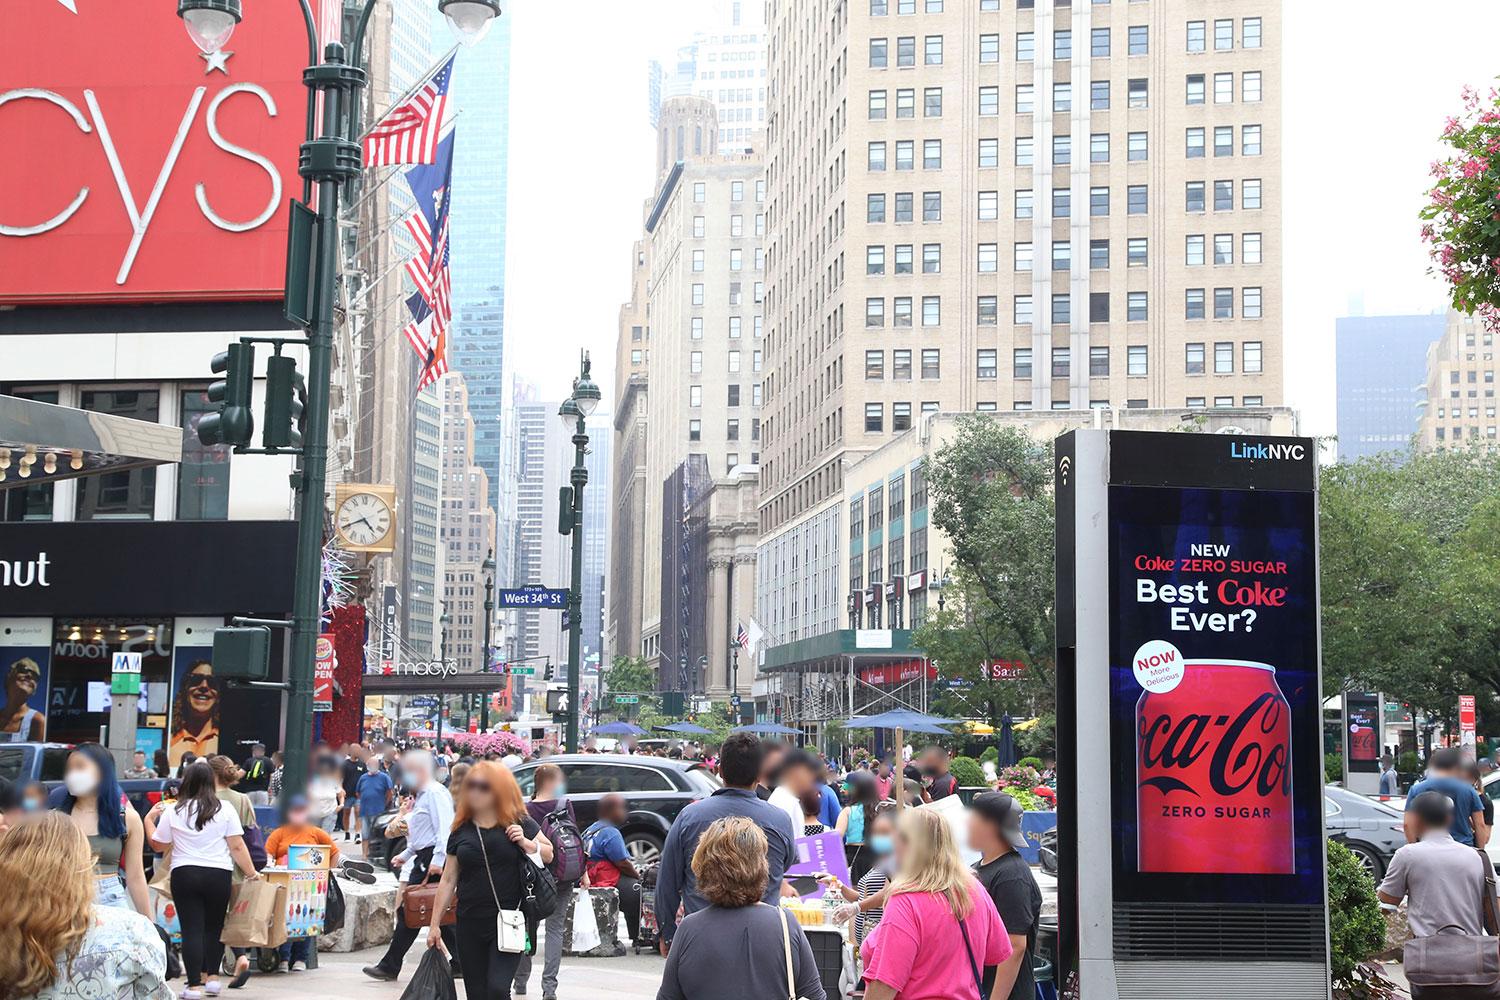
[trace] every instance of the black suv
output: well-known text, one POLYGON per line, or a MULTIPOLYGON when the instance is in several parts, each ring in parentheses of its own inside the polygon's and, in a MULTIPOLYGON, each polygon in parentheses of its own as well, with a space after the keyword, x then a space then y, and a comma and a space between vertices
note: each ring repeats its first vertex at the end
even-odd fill
MULTIPOLYGON (((536 767, 550 763, 563 769, 568 794, 582 831, 597 819, 597 801, 607 794, 620 794, 626 799, 628 818, 621 830, 630 858, 639 870, 658 861, 671 823, 687 804, 707 797, 722 786, 718 778, 701 763, 653 757, 606 754, 566 754, 533 761, 518 766, 514 772, 523 793, 530 799, 536 767)), ((404 840, 390 841, 379 838, 371 846, 371 860, 388 866, 388 859, 404 850, 404 840)), ((377 819, 377 830, 395 816, 394 811, 377 819)))

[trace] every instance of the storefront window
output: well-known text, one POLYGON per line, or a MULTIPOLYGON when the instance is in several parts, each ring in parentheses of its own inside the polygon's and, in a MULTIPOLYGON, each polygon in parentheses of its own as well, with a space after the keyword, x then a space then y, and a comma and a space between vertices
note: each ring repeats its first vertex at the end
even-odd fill
MULTIPOLYGON (((156 473, 154 466, 100 474, 79 479, 75 518, 79 520, 150 520, 154 517, 156 473)), ((81 392, 81 406, 83 410, 110 414, 156 423, 159 418, 159 393, 153 390, 99 390, 81 392)))
POLYGON ((108 725, 111 705, 110 686, 112 658, 115 652, 137 652, 142 654, 141 691, 137 724, 140 735, 165 730, 172 669, 172 631, 170 622, 133 619, 58 620, 54 628, 46 738, 50 741, 74 743, 100 740, 101 728, 108 725))
MULTIPOLYGON (((0 521, 20 521, 51 520, 53 515, 53 485, 49 482, 38 482, 0 491, 0 521)), ((18 397, 56 404, 59 394, 55 391, 28 392, 18 391, 9 394, 18 397)))
POLYGON ((183 452, 179 472, 177 499, 177 519, 182 520, 227 520, 231 448, 226 445, 206 446, 201 443, 197 434, 198 421, 204 413, 217 411, 217 407, 208 402, 205 391, 191 390, 182 393, 183 452))

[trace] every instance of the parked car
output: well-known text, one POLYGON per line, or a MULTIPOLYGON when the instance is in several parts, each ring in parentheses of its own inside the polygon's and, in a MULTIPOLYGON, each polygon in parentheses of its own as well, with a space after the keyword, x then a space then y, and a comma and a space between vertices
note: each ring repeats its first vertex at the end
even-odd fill
MULTIPOLYGON (((535 769, 545 762, 561 767, 581 830, 596 821, 598 800, 607 794, 621 794, 627 801, 627 822, 621 829, 628 853, 638 870, 659 860, 670 825, 683 808, 723 787, 720 780, 701 763, 653 757, 600 754, 567 754, 525 763, 514 770, 523 794, 531 796, 535 769)), ((377 835, 370 846, 370 861, 389 869, 390 859, 405 851, 405 838, 388 839, 377 835)), ((394 809, 376 819, 375 828, 378 832, 397 815, 394 809)))
POLYGON ((1399 809, 1336 785, 1326 785, 1324 798, 1326 832, 1328 839, 1341 843, 1353 853, 1373 879, 1378 882, 1383 876, 1396 850, 1406 843, 1403 824, 1404 814, 1399 809))
MULTIPOLYGON (((67 758, 73 748, 73 744, 20 742, 0 744, 0 778, 24 784, 39 780, 49 788, 49 805, 62 797, 63 780, 67 758)), ((125 779, 119 781, 122 790, 136 810, 143 816, 160 799, 166 779, 125 779)))

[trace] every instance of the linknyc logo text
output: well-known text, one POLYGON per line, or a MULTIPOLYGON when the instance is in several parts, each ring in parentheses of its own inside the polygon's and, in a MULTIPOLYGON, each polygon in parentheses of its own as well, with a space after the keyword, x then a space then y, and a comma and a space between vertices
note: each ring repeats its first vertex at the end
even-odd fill
POLYGON ((1305 456, 1305 447, 1301 444, 1255 444, 1240 442, 1231 442, 1230 457, 1234 459, 1261 460, 1282 460, 1301 461, 1305 456))

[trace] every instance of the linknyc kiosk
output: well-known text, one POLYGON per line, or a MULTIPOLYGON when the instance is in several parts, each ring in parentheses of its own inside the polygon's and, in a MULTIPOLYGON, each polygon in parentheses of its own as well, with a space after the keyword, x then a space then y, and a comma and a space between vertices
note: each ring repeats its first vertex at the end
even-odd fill
POLYGON ((1222 434, 1081 430, 1060 436, 1055 445, 1060 878, 1059 982, 1077 970, 1082 1000, 1328 1000, 1331 991, 1324 853, 1316 450, 1312 439, 1222 434))

